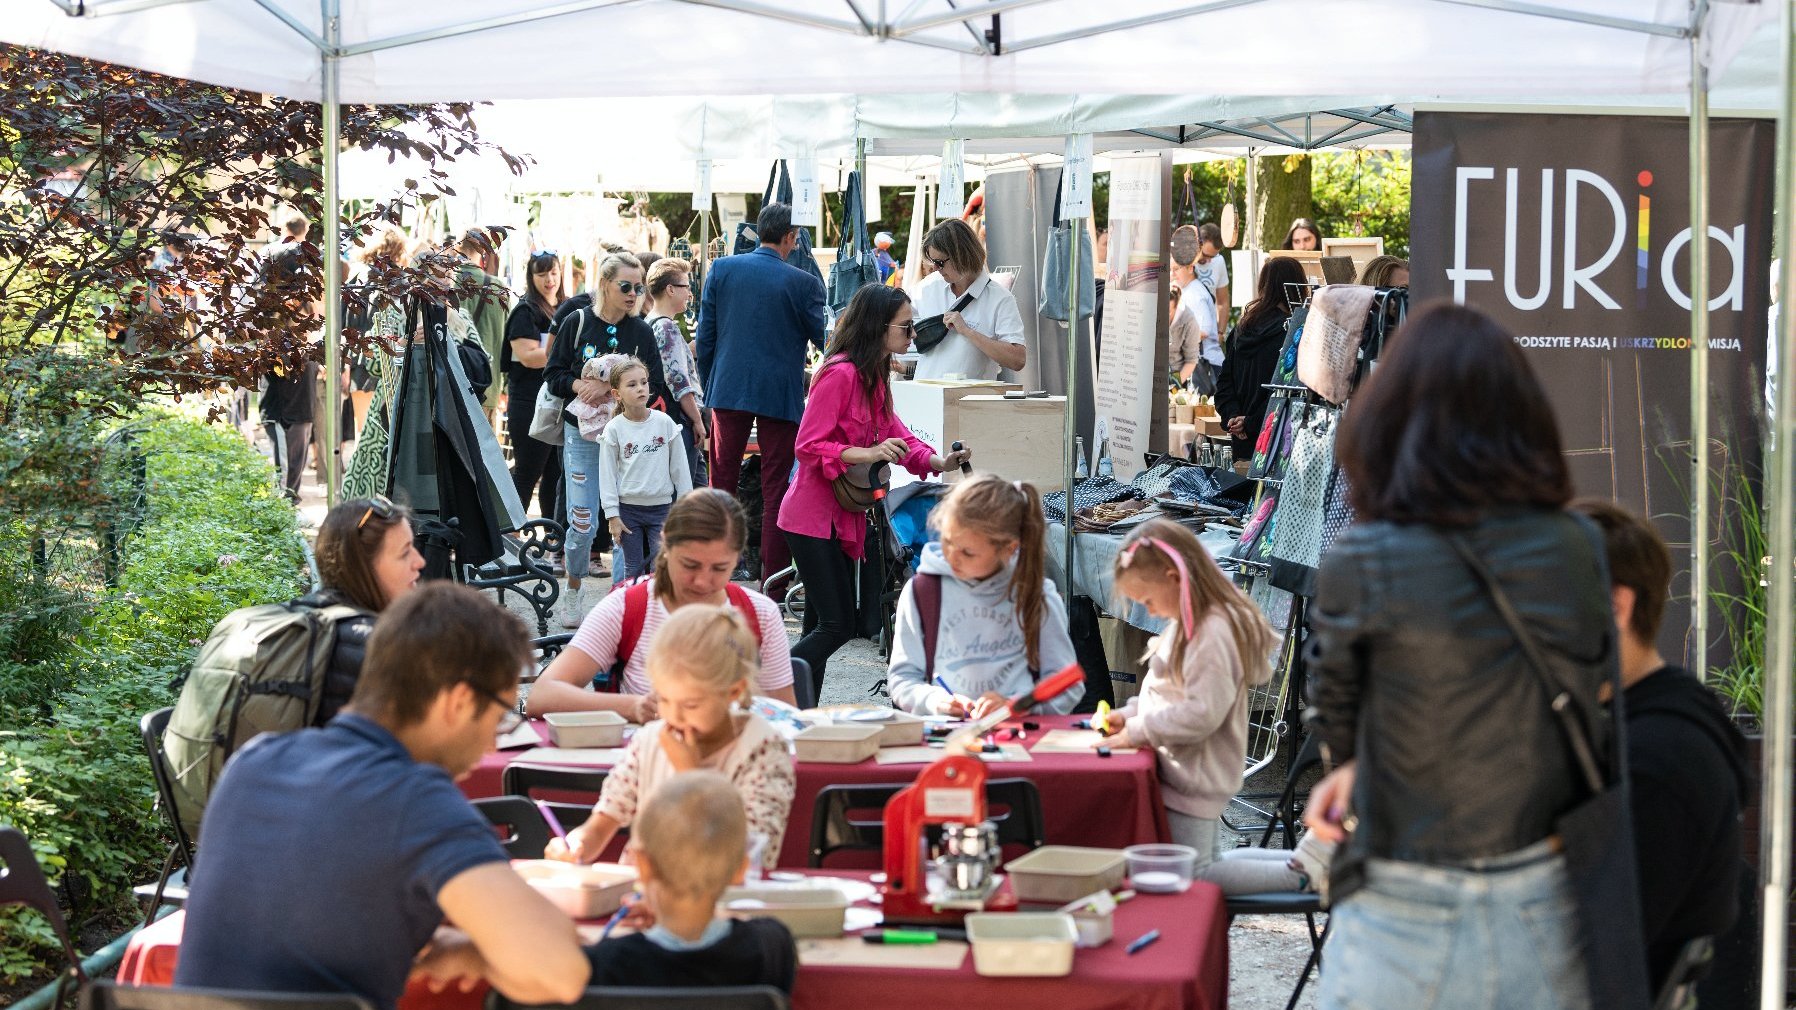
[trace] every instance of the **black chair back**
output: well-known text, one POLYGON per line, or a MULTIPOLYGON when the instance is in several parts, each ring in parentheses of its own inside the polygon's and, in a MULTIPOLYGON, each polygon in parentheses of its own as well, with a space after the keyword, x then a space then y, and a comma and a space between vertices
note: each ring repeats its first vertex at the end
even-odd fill
POLYGON ((502 773, 502 786, 504 793, 530 800, 538 800, 537 792, 549 794, 541 797, 547 810, 565 830, 570 830, 583 823, 589 816, 608 775, 606 770, 563 766, 533 765, 514 762, 505 767, 502 773), (580 802, 569 799, 570 794, 591 795, 591 801, 580 802))
POLYGON ((140 733, 143 747, 148 758, 163 814, 175 837, 175 843, 184 865, 192 867, 194 859, 195 840, 189 837, 183 825, 173 791, 173 776, 168 766, 162 746, 162 741, 173 710, 172 706, 156 710, 144 716, 140 721, 140 733))
POLYGON ((817 691, 812 679, 812 670, 807 660, 794 656, 791 660, 793 675, 793 688, 797 707, 801 710, 813 708, 817 706, 817 691))
MULTIPOLYGON (((809 866, 820 869, 831 854, 842 851, 871 851, 877 853, 883 850, 883 811, 888 800, 909 783, 870 785, 829 785, 820 790, 814 803, 809 866)), ((1018 778, 987 781, 986 790, 987 814, 997 827, 999 841, 1007 859, 1044 845, 1045 829, 1039 790, 1032 780, 1018 778)))
POLYGON ((474 799, 473 804, 495 827, 505 830, 500 842, 513 859, 537 859, 543 857, 552 832, 540 809, 530 800, 518 794, 474 799))
POLYGON ((100 980, 87 987, 82 994, 81 1010, 375 1010, 370 1002, 352 994, 289 993, 212 989, 175 986, 123 986, 107 980, 100 980))
MULTIPOLYGON (((578 1001, 569 1005, 568 1010, 790 1010, 790 1001, 785 994, 770 986, 739 987, 640 988, 636 987, 589 987, 578 1001)), ((494 990, 487 997, 486 1010, 535 1010, 527 1005, 513 1002, 494 990)))
POLYGON ((1300 820, 1296 807, 1298 785, 1302 777, 1321 762, 1320 738, 1318 734, 1311 733, 1306 735, 1289 767, 1285 784, 1274 811, 1261 836, 1258 845, 1263 848, 1270 845, 1274 831, 1281 828, 1285 849, 1294 849, 1300 820))
POLYGON ((61 943, 75 978, 85 981, 86 977, 81 964, 81 959, 73 944, 55 894, 49 886, 27 838, 22 832, 10 826, 0 826, 0 905, 15 904, 35 909, 47 919, 61 943))

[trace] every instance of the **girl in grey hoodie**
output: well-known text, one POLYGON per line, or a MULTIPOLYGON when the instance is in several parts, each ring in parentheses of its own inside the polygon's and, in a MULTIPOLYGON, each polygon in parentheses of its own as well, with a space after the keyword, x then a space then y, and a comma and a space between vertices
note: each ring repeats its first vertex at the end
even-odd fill
MULTIPOLYGON (((1044 576, 1045 530, 1039 494, 1033 486, 986 475, 960 483, 932 513, 931 524, 940 532, 940 542, 926 545, 918 572, 904 590, 897 607, 895 639, 888 676, 893 706, 909 712, 978 718, 1014 696, 1030 689, 1041 676, 1076 662, 1065 609, 1044 576)), ((1039 709, 1059 714, 1070 712, 1084 693, 1082 684, 1047 703, 1039 709)))

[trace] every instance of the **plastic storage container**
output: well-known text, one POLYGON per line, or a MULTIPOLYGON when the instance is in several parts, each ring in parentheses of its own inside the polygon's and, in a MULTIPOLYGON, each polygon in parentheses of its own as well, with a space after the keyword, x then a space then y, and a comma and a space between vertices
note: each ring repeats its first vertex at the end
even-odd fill
POLYGON ((924 738, 926 723, 919 717, 893 709, 857 711, 838 721, 836 725, 863 725, 880 727, 881 731, 877 742, 880 747, 921 745, 924 738))
POLYGON ((829 724, 810 727, 797 734, 795 738, 796 759, 802 762, 851 764, 860 762, 872 756, 880 747, 879 739, 884 729, 880 725, 829 724))
POLYGON ((1010 862, 1005 868, 1010 877, 1014 893, 1020 901, 1064 904, 1100 890, 1113 890, 1124 880, 1126 859, 1121 850, 1049 845, 1041 847, 1010 862))
POLYGON ((832 886, 785 887, 742 886, 727 888, 717 903, 717 914, 735 918, 773 918, 785 925, 795 937, 838 937, 843 935, 846 911, 851 903, 841 890, 832 886))
POLYGON ((628 720, 618 713, 610 711, 552 713, 544 717, 555 746, 566 748, 611 748, 623 745, 628 720))
POLYGON ((1062 977, 1071 973, 1077 932, 1071 915, 1053 912, 1027 913, 975 913, 967 915, 965 922, 976 973, 983 976, 1038 977, 1062 977))
POLYGON ((526 882, 569 916, 578 919, 592 919, 608 916, 621 906, 623 898, 635 888, 638 877, 635 867, 604 863, 581 865, 548 860, 514 860, 513 867, 526 882))
POLYGON ((1134 889, 1144 893, 1176 893, 1186 891, 1192 882, 1197 851, 1187 846, 1172 844, 1145 844, 1127 847, 1124 852, 1127 858, 1129 878, 1134 889))

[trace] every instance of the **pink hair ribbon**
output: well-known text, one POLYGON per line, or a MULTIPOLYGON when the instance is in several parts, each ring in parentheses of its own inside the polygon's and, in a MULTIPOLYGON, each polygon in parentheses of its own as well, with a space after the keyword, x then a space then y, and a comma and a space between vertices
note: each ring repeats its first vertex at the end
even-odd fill
POLYGON ((1141 537, 1122 552, 1121 559, 1125 567, 1131 566, 1136 549, 1144 545, 1155 547, 1168 556, 1179 574, 1179 582, 1180 600, 1184 635, 1189 636, 1195 633, 1195 619, 1191 601, 1190 582, 1190 575, 1183 555, 1156 537, 1141 537))

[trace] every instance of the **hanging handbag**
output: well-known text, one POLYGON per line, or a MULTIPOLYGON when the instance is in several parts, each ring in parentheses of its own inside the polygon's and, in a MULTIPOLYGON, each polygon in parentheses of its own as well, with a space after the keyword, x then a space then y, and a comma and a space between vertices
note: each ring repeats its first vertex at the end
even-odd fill
POLYGON ((890 464, 884 461, 852 465, 832 481, 832 490, 839 507, 848 512, 863 512, 874 507, 884 498, 889 488, 890 478, 890 464))
POLYGON ((1313 408, 1298 428, 1280 494, 1276 537, 1271 547, 1271 582, 1275 587, 1301 596, 1312 596, 1320 560, 1328 489, 1335 469, 1333 450, 1337 414, 1326 408, 1313 408))
POLYGON ((1068 308, 1069 276, 1076 240, 1080 270, 1077 313, 1079 319, 1092 316, 1096 296, 1095 276, 1090 235, 1086 229, 1061 220, 1061 192, 1057 189, 1053 208, 1049 238, 1040 276, 1042 285, 1038 302, 1038 312, 1047 318, 1064 322, 1071 318, 1068 308))
POLYGON ((1359 375, 1361 346, 1365 336, 1376 289, 1358 285, 1328 285, 1316 290, 1306 324, 1307 332, 1298 347, 1296 366, 1298 380, 1330 403, 1341 404, 1350 396, 1359 375))
MULTIPOLYGON (((774 163, 767 186, 763 193, 762 207, 777 202, 792 206, 793 190, 785 159, 779 159, 774 163)), ((797 244, 784 260, 789 264, 803 270, 822 281, 821 270, 814 258, 808 227, 794 225, 798 238, 797 244)), ((753 253, 762 243, 754 222, 738 222, 732 249, 733 254, 753 253)))
POLYGON ((830 270, 828 304, 833 312, 840 313, 846 308, 854 293, 867 284, 879 284, 879 269, 874 261, 866 224, 865 205, 859 171, 850 171, 844 195, 847 212, 837 257, 830 270))
MULTIPOLYGON (((1613 736, 1606 781, 1588 726, 1603 719, 1602 714, 1583 712, 1577 693, 1550 665, 1493 574, 1459 534, 1445 538, 1486 589, 1498 613, 1519 642, 1533 673, 1539 678, 1590 795, 1557 818, 1554 828, 1562 843, 1579 931, 1578 946, 1583 952, 1591 1006, 1615 1010, 1640 1010, 1650 1004, 1643 923, 1638 890, 1638 869, 1625 770, 1626 730, 1625 698, 1614 653, 1608 662, 1612 699, 1609 720, 1613 736)), ((1597 558, 1604 556, 1600 539, 1595 545, 1597 558)), ((1586 525, 1585 532, 1595 540, 1597 535, 1586 525)))
MULTIPOLYGON (((563 414, 567 404, 567 398, 555 395, 545 380, 536 398, 528 434, 534 439, 552 445, 564 445, 565 435, 563 414)), ((583 338, 588 312, 583 309, 574 313, 578 320, 574 343, 577 352, 583 338)))

